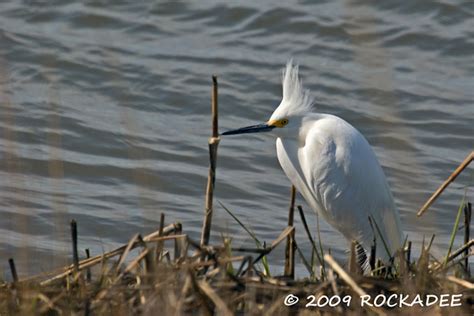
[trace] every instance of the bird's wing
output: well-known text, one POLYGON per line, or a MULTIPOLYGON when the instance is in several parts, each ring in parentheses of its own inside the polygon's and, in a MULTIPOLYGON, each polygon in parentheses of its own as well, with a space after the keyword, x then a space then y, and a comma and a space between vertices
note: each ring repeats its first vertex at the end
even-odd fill
POLYGON ((349 239, 358 239, 366 249, 372 244, 375 235, 377 242, 378 256, 387 259, 401 246, 401 227, 398 211, 396 207, 383 171, 371 147, 363 136, 349 124, 341 119, 335 117, 331 117, 310 129, 306 136, 305 145, 300 149, 299 158, 301 169, 306 171, 306 177, 311 188, 316 192, 331 224, 337 228, 349 239))
POLYGON ((400 220, 384 174, 370 146, 362 135, 346 122, 339 119, 333 120, 328 125, 317 125, 309 129, 304 141, 299 143, 290 139, 277 139, 277 146, 278 158, 282 167, 286 174, 311 207, 324 217, 326 221, 342 233, 346 238, 359 240, 365 248, 369 250, 375 234, 377 241, 378 255, 384 259, 388 259, 388 255, 383 244, 387 244, 388 251, 392 254, 400 246, 401 240, 400 220), (369 216, 375 224, 370 225, 369 216))
POLYGON ((277 137, 276 144, 277 156, 282 169, 300 194, 301 193, 311 208, 312 208, 320 214, 322 214, 322 209, 318 199, 314 196, 314 192, 310 187, 308 182, 301 168, 298 157, 298 146, 296 142, 291 141, 277 137))

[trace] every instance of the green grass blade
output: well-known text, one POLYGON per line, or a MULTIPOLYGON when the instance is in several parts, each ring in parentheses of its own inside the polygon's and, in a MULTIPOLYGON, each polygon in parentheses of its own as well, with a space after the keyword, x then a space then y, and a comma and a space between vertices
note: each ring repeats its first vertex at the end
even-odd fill
MULTIPOLYGON (((228 209, 222 202, 218 201, 218 202, 223 209, 243 228, 255 242, 257 246, 257 248, 265 248, 260 241, 252 231, 242 222, 238 219, 236 215, 232 214, 234 213, 228 209)), ((271 276, 270 272, 269 263, 267 257, 268 256, 263 256, 262 259, 262 263, 264 270, 264 274, 267 276, 271 276)))
MULTIPOLYGON (((323 278, 325 274, 325 269, 323 257, 324 253, 319 253, 318 249, 311 235, 302 207, 298 204, 297 208, 299 212, 305 231, 310 242, 312 246, 312 252, 311 265, 313 268, 313 277, 314 275, 315 257, 317 258, 319 262, 322 269, 323 274, 323 278)), ((322 250, 321 239, 319 237, 319 246, 322 252, 322 250)), ((319 231, 319 222, 318 224, 318 233, 319 231)))
POLYGON ((262 247, 262 245, 261 243, 253 232, 244 225, 230 210, 219 201, 218 202, 223 209, 242 227, 256 243, 258 247, 262 247))
POLYGON ((451 235, 450 240, 448 251, 444 261, 444 266, 446 266, 449 257, 451 253, 455 238, 458 228, 461 217, 462 211, 465 204, 465 196, 463 196, 463 198, 458 209, 458 212, 456 218, 451 235))
POLYGON ((369 217, 373 223, 377 232, 377 233, 382 241, 384 248, 388 256, 388 257, 392 257, 392 254, 391 254, 387 244, 376 221, 375 220, 370 214, 369 217))
MULTIPOLYGON (((317 225, 318 243, 319 245, 321 258, 324 258, 324 252, 320 233, 320 229, 319 216, 320 215, 316 214, 317 220, 317 225)), ((322 268, 323 278, 326 278, 325 263, 324 259, 323 261, 322 259, 322 268)), ((321 262, 321 259, 320 260, 321 262)))
POLYGON ((312 277, 313 271, 312 266, 309 264, 303 253, 297 244, 295 240, 294 243, 296 249, 302 260, 304 265, 312 277))

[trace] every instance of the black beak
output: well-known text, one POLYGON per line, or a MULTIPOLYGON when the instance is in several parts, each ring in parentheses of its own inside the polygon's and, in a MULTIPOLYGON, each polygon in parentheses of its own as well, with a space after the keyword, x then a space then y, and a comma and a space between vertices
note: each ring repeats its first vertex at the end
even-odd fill
POLYGON ((224 132, 222 135, 231 135, 242 134, 251 133, 268 132, 272 130, 275 126, 267 125, 269 124, 263 123, 265 124, 261 124, 250 126, 245 127, 237 129, 224 132))

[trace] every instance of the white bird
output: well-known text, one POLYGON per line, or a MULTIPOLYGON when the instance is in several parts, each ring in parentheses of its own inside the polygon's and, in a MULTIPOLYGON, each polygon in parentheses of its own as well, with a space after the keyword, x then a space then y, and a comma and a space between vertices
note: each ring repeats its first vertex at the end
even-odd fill
POLYGON ((372 148, 362 134, 346 121, 334 115, 312 112, 314 101, 309 91, 304 89, 298 75, 298 66, 294 66, 290 59, 283 73, 283 99, 266 123, 242 128, 225 132, 221 135, 230 135, 261 132, 271 132, 276 138, 276 147, 279 163, 291 182, 304 198, 310 207, 320 215, 349 241, 355 240, 367 251, 372 247, 375 237, 378 257, 387 264, 402 245, 402 234, 399 214, 383 171, 372 148))

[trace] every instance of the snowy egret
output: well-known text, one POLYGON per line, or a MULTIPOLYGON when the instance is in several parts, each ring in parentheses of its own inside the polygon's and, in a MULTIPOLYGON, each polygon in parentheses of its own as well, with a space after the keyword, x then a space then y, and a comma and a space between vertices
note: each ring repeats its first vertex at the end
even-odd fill
POLYGON ((276 147, 279 163, 291 182, 302 195, 310 207, 319 214, 348 240, 355 240, 368 252, 375 239, 377 247, 377 256, 386 263, 402 245, 402 234, 399 214, 383 171, 370 145, 360 132, 347 122, 337 116, 312 112, 314 101, 309 91, 304 89, 298 75, 298 67, 289 60, 283 73, 283 99, 266 123, 241 128, 225 132, 221 135, 230 135, 263 132, 272 132, 276 137, 276 147))

